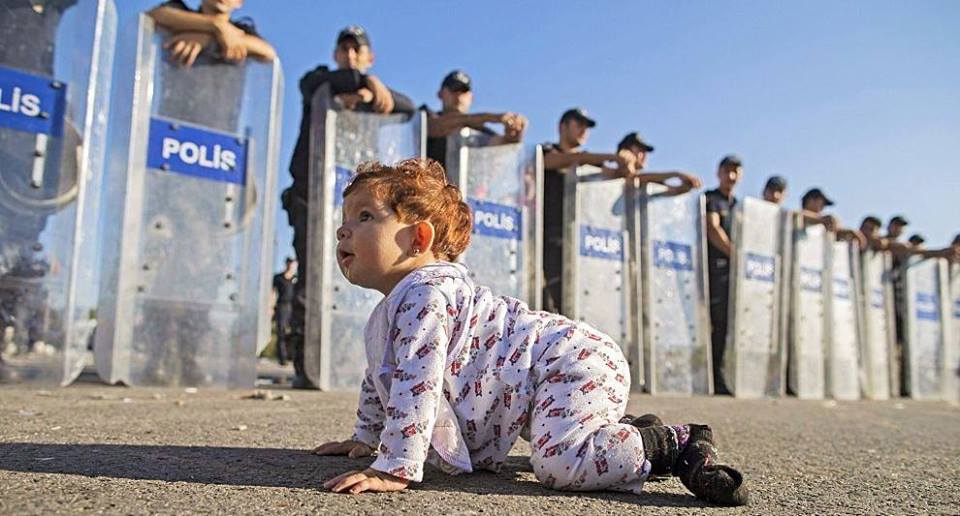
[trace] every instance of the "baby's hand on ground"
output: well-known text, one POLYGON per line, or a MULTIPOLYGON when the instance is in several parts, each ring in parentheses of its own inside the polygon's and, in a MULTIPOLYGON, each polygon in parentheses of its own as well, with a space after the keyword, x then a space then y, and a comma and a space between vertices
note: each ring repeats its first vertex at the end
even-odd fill
POLYGON ((333 441, 322 444, 314 449, 312 453, 318 455, 346 455, 351 458, 363 457, 372 455, 374 450, 366 444, 349 440, 344 441, 333 441))
POLYGON ((358 494, 365 491, 382 492, 398 491, 406 488, 410 481, 370 468, 361 471, 349 471, 325 482, 323 486, 337 493, 346 492, 353 494, 358 494))

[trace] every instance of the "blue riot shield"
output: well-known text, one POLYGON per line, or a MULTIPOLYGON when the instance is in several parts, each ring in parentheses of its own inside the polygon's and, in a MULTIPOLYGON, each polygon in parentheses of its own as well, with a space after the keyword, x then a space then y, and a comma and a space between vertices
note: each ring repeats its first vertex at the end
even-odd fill
POLYGON ((731 280, 727 345, 724 357, 724 369, 731 382, 730 387, 735 396, 745 398, 774 397, 783 395, 785 372, 783 365, 785 349, 781 328, 782 272, 784 240, 783 224, 785 219, 779 206, 755 198, 746 198, 738 205, 731 237, 734 247, 730 270, 731 280))
POLYGON ((832 243, 830 257, 831 281, 829 287, 827 318, 829 322, 827 326, 828 343, 827 364, 827 381, 829 394, 836 399, 851 400, 859 399, 861 391, 860 386, 861 318, 859 294, 859 248, 856 242, 839 240, 832 243))
POLYGON ((448 154, 455 153, 456 157, 448 158, 447 172, 451 182, 460 188, 473 213, 474 220, 471 244, 460 260, 467 265, 477 284, 487 286, 497 295, 506 295, 525 301, 532 309, 539 309, 542 285, 541 254, 542 231, 539 216, 541 212, 542 168, 542 153, 539 146, 526 147, 521 144, 481 145, 459 135, 448 137, 448 154))
POLYGON ((912 399, 940 399, 944 397, 945 375, 948 371, 946 346, 947 342, 948 312, 948 263, 943 259, 922 259, 915 257, 908 261, 902 272, 905 282, 903 323, 904 333, 903 367, 905 371, 906 392, 912 399))
POLYGON ((826 394, 825 377, 827 332, 827 303, 829 275, 829 254, 833 236, 821 225, 813 225, 794 231, 793 262, 791 281, 791 329, 789 341, 789 385, 792 392, 801 399, 822 399, 826 394))
POLYGON ((640 382, 636 382, 641 365, 639 350, 631 330, 631 287, 629 281, 629 270, 632 253, 626 246, 629 213, 624 179, 604 180, 597 167, 582 166, 565 174, 563 256, 563 298, 562 302, 563 314, 572 319, 586 322, 618 342, 631 367, 634 390, 641 388, 640 382))
POLYGON ((69 384, 81 373, 96 324, 97 273, 91 263, 95 260, 108 102, 117 14, 112 0, 81 0, 46 2, 0 0, 0 338, 0 383, 35 381, 63 385, 69 384))
POLYGON ((650 394, 709 394, 713 391, 706 266, 703 196, 695 192, 671 196, 663 185, 649 184, 640 199, 640 242, 639 264, 641 288, 645 376, 650 394))
POLYGON ((133 385, 204 385, 253 387, 256 376, 256 348, 269 336, 272 257, 282 82, 280 64, 249 61, 239 65, 224 62, 207 50, 190 69, 172 63, 162 45, 166 36, 143 14, 122 33, 114 89, 107 194, 111 200, 104 212, 103 275, 95 352, 98 372, 106 382, 133 385))
POLYGON ((336 230, 342 222, 343 192, 361 162, 374 160, 389 164, 425 155, 424 115, 420 111, 412 119, 402 115, 379 115, 340 110, 324 86, 314 95, 311 126, 310 163, 310 192, 308 230, 311 236, 308 243, 311 260, 308 264, 305 353, 305 370, 310 381, 321 389, 328 390, 358 389, 361 384, 367 363, 364 341, 364 329, 369 316, 382 296, 379 292, 352 285, 340 272, 336 259, 336 230))
POLYGON ((862 367, 864 383, 863 388, 864 394, 868 399, 885 400, 890 398, 892 391, 891 379, 893 370, 892 358, 895 347, 894 309, 893 290, 891 278, 892 264, 891 256, 887 252, 867 251, 862 254, 861 269, 861 303, 863 315, 862 367))

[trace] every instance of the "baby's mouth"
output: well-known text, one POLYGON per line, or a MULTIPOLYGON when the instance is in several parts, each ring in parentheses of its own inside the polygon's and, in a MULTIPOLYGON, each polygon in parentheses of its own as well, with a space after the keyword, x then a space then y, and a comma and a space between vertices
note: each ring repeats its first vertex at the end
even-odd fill
POLYGON ((347 251, 338 249, 337 252, 338 261, 343 265, 347 265, 348 263, 352 261, 355 255, 347 251))

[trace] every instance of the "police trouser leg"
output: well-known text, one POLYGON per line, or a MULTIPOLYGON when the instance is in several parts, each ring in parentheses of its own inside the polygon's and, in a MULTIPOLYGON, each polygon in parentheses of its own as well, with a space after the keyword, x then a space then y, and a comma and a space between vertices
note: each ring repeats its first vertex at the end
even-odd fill
POLYGON ((713 378, 714 384, 714 394, 730 394, 724 374, 723 359, 727 342, 728 324, 729 289, 729 276, 724 274, 716 274, 711 276, 710 295, 711 338, 713 378))
POLYGON ((293 244, 298 263, 298 281, 295 288, 295 294, 292 306, 292 312, 288 342, 291 358, 294 364, 296 378, 294 382, 294 387, 313 387, 308 379, 305 370, 305 353, 306 291, 309 258, 308 251, 308 230, 307 225, 309 208, 306 200, 300 198, 291 190, 286 190, 284 194, 284 208, 288 214, 288 220, 294 232, 293 244))

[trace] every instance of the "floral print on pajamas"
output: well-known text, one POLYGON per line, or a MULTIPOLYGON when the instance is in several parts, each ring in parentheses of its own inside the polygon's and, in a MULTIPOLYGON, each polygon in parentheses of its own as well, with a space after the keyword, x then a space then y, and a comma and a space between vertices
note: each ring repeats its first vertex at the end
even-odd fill
POLYGON ((474 286, 464 266, 440 261, 412 272, 375 308, 365 331, 368 366, 361 390, 354 439, 379 450, 372 468, 414 481, 422 480, 424 463, 431 462, 450 474, 478 469, 499 470, 520 434, 531 441, 533 473, 548 487, 565 490, 618 490, 639 492, 649 471, 638 429, 618 422, 625 412, 630 382, 628 365, 615 341, 592 328, 551 313, 533 311, 514 298, 494 296, 487 288, 474 286))

